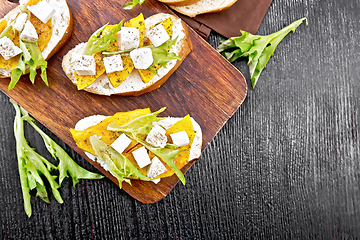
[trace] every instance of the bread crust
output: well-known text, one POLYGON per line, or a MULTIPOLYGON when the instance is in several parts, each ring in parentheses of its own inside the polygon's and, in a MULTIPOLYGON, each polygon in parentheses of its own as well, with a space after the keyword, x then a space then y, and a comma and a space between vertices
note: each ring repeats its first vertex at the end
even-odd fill
POLYGON ((63 36, 58 43, 48 55, 49 56, 45 59, 46 61, 48 60, 57 52, 62 48, 69 39, 72 33, 73 29, 73 19, 70 7, 69 7, 68 3, 66 3, 68 7, 70 15, 69 22, 68 20, 67 26, 68 26, 63 36))
MULTIPOLYGON (((69 12, 69 18, 67 22, 66 23, 67 28, 66 28, 65 32, 62 37, 58 42, 52 49, 46 57, 44 61, 48 61, 55 53, 61 49, 71 36, 73 28, 73 19, 71 10, 67 2, 63 1, 65 2, 69 12)), ((7 20, 11 19, 12 15, 16 15, 20 12, 21 6, 19 5, 13 9, 1 19, 0 20, 7 20)), ((11 70, 9 70, 5 72, 4 71, 0 71, 0 78, 7 78, 11 77, 11 70)), ((27 70, 24 75, 28 74, 30 70, 27 70)))
MULTIPOLYGON (((148 86, 146 86, 139 90, 130 91, 122 92, 117 92, 109 94, 105 94, 98 91, 90 86, 82 90, 92 93, 100 95, 110 95, 133 96, 138 96, 145 93, 152 91, 158 88, 167 81, 167 80, 175 70, 179 67, 186 57, 193 49, 192 43, 190 37, 188 29, 184 23, 176 16, 168 14, 161 13, 159 14, 163 16, 162 20, 170 16, 174 19, 181 21, 181 25, 183 30, 184 36, 180 41, 180 45, 181 47, 179 52, 177 53, 182 60, 176 60, 176 64, 163 76, 152 84, 148 86)), ((76 81, 72 72, 67 71, 67 67, 71 62, 71 57, 76 48, 71 49, 64 57, 62 62, 62 66, 67 77, 71 80, 74 85, 76 85, 76 81)), ((150 17, 145 20, 157 17, 160 16, 157 14, 150 17)), ((105 72, 101 77, 108 80, 105 72)))
POLYGON ((176 6, 184 6, 196 3, 197 2, 201 0, 159 0, 159 1, 169 5, 176 6))
POLYGON ((225 2, 227 3, 220 3, 219 5, 215 4, 211 4, 210 6, 206 6, 205 2, 207 1, 205 0, 201 0, 191 4, 178 6, 172 5, 169 4, 169 7, 174 10, 184 15, 191 17, 195 17, 198 15, 206 13, 211 13, 223 11, 227 9, 237 2, 237 0, 230 0, 225 2), (197 9, 195 10, 190 10, 192 9, 197 9))

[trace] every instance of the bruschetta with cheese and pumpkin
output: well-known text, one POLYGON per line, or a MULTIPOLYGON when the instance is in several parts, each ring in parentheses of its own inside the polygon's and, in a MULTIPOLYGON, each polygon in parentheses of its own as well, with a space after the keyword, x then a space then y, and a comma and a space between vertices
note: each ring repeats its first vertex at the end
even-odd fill
POLYGON ((88 42, 79 44, 65 55, 62 63, 63 69, 69 79, 76 85, 78 90, 82 90, 101 95, 129 95, 136 96, 159 88, 180 65, 185 58, 192 50, 192 45, 187 28, 179 17, 169 14, 160 13, 144 19, 143 14, 131 19, 123 24, 123 21, 115 25, 106 25, 97 30, 89 39, 88 42))
POLYGON ((118 181, 121 188, 123 182, 131 183, 131 179, 139 179, 145 181, 152 181, 158 183, 163 178, 176 174, 185 185, 185 179, 183 173, 179 170, 191 161, 200 157, 202 142, 202 133, 200 125, 192 118, 188 114, 184 117, 158 117, 158 114, 165 110, 165 107, 156 112, 151 113, 150 109, 146 108, 127 112, 119 112, 112 116, 95 115, 84 118, 77 122, 74 128, 70 130, 73 137, 78 147, 83 150, 90 159, 99 163, 101 167, 112 174, 118 181))
POLYGON ((46 75, 47 61, 53 55, 64 45, 71 35, 73 25, 71 12, 66 0, 21 0, 19 5, 12 10, 0 20, 0 78, 11 78, 9 86, 9 90, 13 88, 22 75, 29 73, 29 78, 33 84, 37 73, 37 69, 41 68, 41 77, 44 82, 48 84, 46 75))

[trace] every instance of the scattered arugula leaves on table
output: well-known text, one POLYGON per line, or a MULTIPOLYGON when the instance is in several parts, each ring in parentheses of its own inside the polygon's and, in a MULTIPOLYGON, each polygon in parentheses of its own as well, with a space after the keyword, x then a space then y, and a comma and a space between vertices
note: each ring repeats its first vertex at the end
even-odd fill
POLYGON ((64 203, 58 190, 60 187, 63 180, 67 175, 67 173, 71 176, 73 183, 73 187, 78 181, 78 179, 100 179, 104 177, 98 174, 92 173, 76 164, 76 162, 54 141, 49 137, 35 124, 35 120, 23 109, 14 101, 10 100, 14 107, 16 112, 14 123, 14 133, 16 141, 16 149, 21 187, 23 195, 25 212, 30 218, 32 211, 30 200, 31 198, 30 191, 36 189, 36 195, 49 204, 49 197, 44 183, 40 175, 46 178, 51 188, 53 194, 55 198, 59 203, 64 203), (27 122, 40 134, 44 141, 47 149, 54 158, 60 162, 58 166, 56 166, 43 157, 32 148, 29 145, 25 138, 24 129, 24 121, 27 122), (58 176, 55 171, 58 170, 60 176, 59 181, 55 180, 58 176))
POLYGON ((225 41, 221 41, 219 47, 218 45, 217 51, 223 55, 226 59, 232 62, 241 57, 248 57, 248 62, 250 75, 252 83, 252 88, 254 89, 257 82, 262 71, 266 66, 271 56, 273 55, 276 48, 281 41, 287 34, 291 32, 295 32, 295 29, 304 21, 306 21, 306 25, 308 25, 307 18, 305 17, 294 22, 277 32, 273 33, 269 35, 262 36, 258 35, 254 35, 248 32, 240 30, 242 36, 236 37, 232 37, 225 41))

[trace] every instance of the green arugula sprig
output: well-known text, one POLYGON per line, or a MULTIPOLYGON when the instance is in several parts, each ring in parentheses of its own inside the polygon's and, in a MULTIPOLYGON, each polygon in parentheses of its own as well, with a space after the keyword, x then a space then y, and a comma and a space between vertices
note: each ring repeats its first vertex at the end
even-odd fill
POLYGON ((92 34, 89 39, 86 45, 84 50, 83 55, 92 55, 98 52, 104 51, 108 50, 111 46, 110 43, 115 41, 116 39, 117 38, 113 35, 122 29, 121 28, 123 23, 123 19, 119 24, 114 25, 109 31, 104 31, 108 24, 105 25, 92 34))
POLYGON ((122 182, 127 182, 125 183, 131 184, 130 179, 138 179, 146 181, 149 181, 150 179, 141 173, 130 161, 127 157, 122 154, 118 152, 113 148, 105 143, 101 141, 99 137, 95 135, 89 137, 89 139, 92 146, 95 152, 95 155, 99 157, 103 162, 104 160, 108 167, 111 174, 118 179, 119 187, 122 188, 122 182))
POLYGON ((19 40, 20 45, 20 49, 22 50, 19 61, 16 67, 12 70, 11 79, 10 84, 9 82, 8 90, 13 89, 20 78, 26 71, 29 67, 30 73, 29 77, 33 85, 35 81, 35 77, 37 73, 37 68, 41 67, 41 77, 44 82, 48 87, 47 75, 46 71, 47 67, 47 63, 43 57, 38 45, 36 42, 27 42, 19 40))
POLYGON ((7 37, 11 32, 12 30, 13 32, 13 23, 12 23, 6 27, 3 31, 2 33, 1 31, 0 38, 7 37))
POLYGON ((181 59, 176 53, 172 52, 170 52, 170 49, 176 44, 178 36, 175 39, 169 40, 157 47, 156 47, 153 45, 146 46, 146 48, 150 48, 151 49, 154 61, 153 60, 153 65, 157 65, 159 64, 164 67, 166 67, 167 63, 172 60, 176 59, 177 60, 181 60, 181 59))
POLYGON ((153 146, 142 140, 139 136, 147 135, 153 127, 152 123, 164 119, 156 116, 165 110, 165 108, 162 108, 156 112, 139 117, 133 120, 126 124, 120 126, 114 123, 108 125, 107 129, 113 131, 119 131, 124 133, 130 138, 141 144, 146 148, 164 161, 174 172, 179 178, 184 185, 185 183, 185 178, 183 174, 173 161, 173 160, 179 153, 183 151, 182 149, 178 149, 173 146, 167 145, 163 148, 153 146))
POLYGON ((130 10, 131 9, 135 6, 139 4, 140 5, 144 2, 146 1, 144 0, 132 0, 132 2, 128 2, 124 5, 124 9, 126 10, 130 10))
POLYGON ((217 51, 222 54, 225 58, 231 62, 235 61, 238 57, 248 57, 248 62, 250 75, 252 83, 252 88, 254 89, 257 82, 262 71, 266 66, 271 56, 273 55, 276 48, 281 41, 287 34, 291 32, 295 32, 295 30, 302 22, 306 20, 306 25, 308 24, 306 19, 308 18, 304 17, 292 23, 279 31, 266 36, 254 35, 245 31, 240 30, 242 36, 236 37, 232 37, 227 40, 219 42, 222 43, 218 46, 217 51))
MULTIPOLYGON (((157 66, 159 64, 164 67, 166 68, 166 66, 169 61, 176 60, 181 60, 181 59, 176 53, 172 52, 170 52, 170 49, 176 44, 178 36, 175 39, 169 40, 157 47, 153 45, 151 45, 143 47, 144 48, 150 48, 152 52, 153 60, 153 62, 152 67, 153 65, 157 66)), ((124 55, 129 53, 134 49, 131 49, 127 50, 112 52, 103 52, 104 55, 111 55, 122 54, 124 55)), ((158 73, 150 66, 148 69, 152 71, 156 74, 158 73)))
POLYGON ((49 197, 44 183, 40 175, 44 176, 48 182, 55 198, 60 203, 64 203, 58 190, 60 187, 63 180, 67 175, 68 172, 71 177, 74 185, 78 182, 78 179, 100 179, 104 176, 90 172, 76 164, 72 158, 58 145, 49 137, 35 124, 35 120, 23 109, 14 101, 10 100, 14 107, 16 112, 14 123, 14 133, 16 141, 16 148, 21 187, 23 195, 25 212, 30 218, 32 211, 30 200, 31 198, 30 191, 36 189, 36 195, 49 204, 49 197), (44 141, 47 149, 55 159, 60 161, 59 165, 55 166, 29 146, 24 134, 24 121, 28 122, 40 134, 44 141), (51 173, 58 169, 60 176, 59 181, 54 180, 58 177, 58 175, 51 173))

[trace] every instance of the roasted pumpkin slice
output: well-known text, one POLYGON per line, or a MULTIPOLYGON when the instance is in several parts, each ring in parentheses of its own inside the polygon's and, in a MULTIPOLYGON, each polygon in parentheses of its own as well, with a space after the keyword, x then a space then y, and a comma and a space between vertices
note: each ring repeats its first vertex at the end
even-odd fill
MULTIPOLYGON (((110 48, 106 51, 110 52, 114 52, 118 50, 118 43, 117 38, 112 42, 110 44, 110 48)), ((109 31, 111 30, 109 29, 111 29, 116 25, 107 25, 103 31, 105 33, 109 31)), ((114 36, 116 35, 115 33, 114 36)))
MULTIPOLYGON (((140 76, 143 82, 146 83, 150 81, 156 74, 155 72, 157 72, 161 67, 161 65, 159 64, 157 65, 152 65, 150 68, 154 69, 152 71, 148 69, 141 70, 143 69, 138 69, 139 73, 140 76)), ((172 30, 173 26, 173 23, 170 17, 156 24, 149 28, 151 29, 157 25, 158 24, 162 24, 170 37, 171 40, 173 32, 172 30)), ((150 40, 148 40, 148 44, 150 45, 152 44, 150 40)))
POLYGON ((139 34, 140 42, 139 47, 143 47, 145 34, 145 21, 142 13, 136 17, 131 19, 127 22, 124 23, 124 26, 127 27, 131 27, 138 28, 139 30, 139 34))
MULTIPOLYGON (((101 136, 101 140, 105 143, 109 145, 117 139, 121 134, 121 132, 111 131, 107 130, 107 126, 111 123, 114 122, 119 125, 125 124, 132 120, 144 115, 151 113, 150 109, 146 108, 147 109, 140 109, 132 111, 126 112, 119 112, 112 116, 105 119, 101 122, 97 124, 82 131, 78 131, 73 129, 70 130, 74 139, 77 144, 79 148, 90 153, 95 154, 95 153, 88 138, 93 135, 101 136)), ((130 149, 137 144, 134 140, 126 150, 130 149)))
MULTIPOLYGON (((0 54, 0 68, 5 69, 11 70, 16 67, 17 64, 19 60, 20 56, 20 54, 7 60, 5 60, 0 54)), ((18 48, 19 46, 19 32, 17 31, 11 31, 9 35, 7 36, 18 48)))
POLYGON ((43 0, 29 0, 27 4, 25 5, 32 6, 30 5, 35 5, 42 1, 43 0))
MULTIPOLYGON (((165 29, 167 33, 170 37, 171 40, 173 33, 172 27, 173 29, 173 23, 171 18, 170 17, 150 27, 149 30, 150 30, 159 24, 162 24, 165 29)), ((151 45, 152 44, 150 40, 148 38, 148 45, 151 45)))
POLYGON ((130 57, 124 56, 122 56, 123 66, 124 69, 122 71, 118 71, 111 73, 107 73, 107 75, 111 83, 115 88, 119 86, 128 76, 133 70, 134 69, 134 65, 130 57))
POLYGON ((0 20, 0 33, 2 33, 5 29, 7 26, 7 21, 6 20, 2 20, 1 22, 0 20))
POLYGON ((170 37, 171 40, 173 33, 172 27, 173 29, 173 23, 171 18, 170 17, 150 27, 150 29, 151 29, 157 25, 160 24, 162 24, 166 31, 170 37))
MULTIPOLYGON (((195 133, 189 114, 169 128, 166 132, 166 134, 170 139, 169 135, 175 133, 182 131, 186 131, 187 134, 189 138, 189 144, 180 148, 184 152, 180 152, 173 160, 178 168, 180 169, 184 166, 189 162, 189 158, 191 146, 195 137, 195 133)), ((154 178, 155 179, 168 177, 174 174, 174 172, 169 168, 167 164, 163 162, 167 169, 167 172, 164 173, 154 178)), ((151 160, 154 155, 151 153, 152 154, 149 154, 151 160)))
POLYGON ((155 72, 157 72, 161 67, 161 65, 160 64, 154 65, 154 64, 149 68, 151 68, 155 71, 152 71, 148 69, 138 69, 139 74, 143 82, 146 83, 150 81, 156 74, 155 72))
MULTIPOLYGON (((111 73, 107 73, 107 75, 111 83, 115 88, 119 86, 128 76, 133 70, 134 69, 134 65, 130 57, 124 56, 122 56, 123 65, 124 69, 122 71, 118 71, 111 73)), ((117 39, 113 42, 111 42, 111 48, 107 51, 111 52, 114 52, 118 50, 118 43, 117 39)), ((105 31, 111 28, 112 26, 113 25, 109 25, 105 30, 105 31)))
POLYGON ((96 64, 96 74, 94 75, 79 75, 75 70, 74 74, 77 84, 78 91, 79 90, 81 90, 89 86, 100 76, 105 72, 105 67, 102 59, 100 51, 99 53, 94 54, 94 56, 96 64))
POLYGON ((30 21, 33 25, 35 28, 38 35, 38 44, 40 51, 44 51, 43 50, 50 40, 52 35, 52 23, 51 19, 45 24, 34 15, 32 13, 30 16, 30 21))

